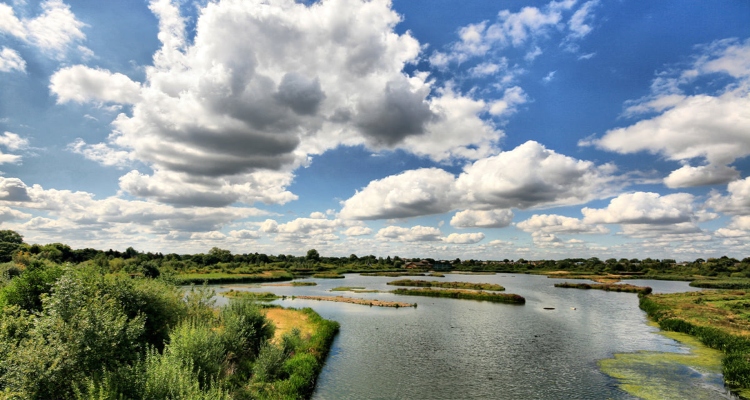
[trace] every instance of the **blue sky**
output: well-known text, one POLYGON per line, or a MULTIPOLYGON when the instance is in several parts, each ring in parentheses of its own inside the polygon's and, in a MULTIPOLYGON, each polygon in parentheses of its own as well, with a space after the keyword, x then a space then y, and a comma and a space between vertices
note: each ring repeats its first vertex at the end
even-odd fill
POLYGON ((742 0, 699 1, 405 1, 111 1, 15 0, 0 3, 0 228, 18 230, 29 243, 64 242, 74 247, 192 253, 218 247, 240 252, 303 254, 312 247, 322 254, 483 259, 557 259, 570 257, 694 259, 726 255, 749 257, 750 206, 750 3, 742 0))

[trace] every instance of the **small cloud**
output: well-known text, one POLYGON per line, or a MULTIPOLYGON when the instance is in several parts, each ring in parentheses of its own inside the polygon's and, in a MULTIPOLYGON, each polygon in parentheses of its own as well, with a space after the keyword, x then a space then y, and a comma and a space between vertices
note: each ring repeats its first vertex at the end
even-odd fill
POLYGON ((0 52, 0 72, 10 72, 15 70, 21 72, 25 72, 26 64, 20 54, 14 50, 4 46, 0 52))
POLYGON ((542 77, 542 82, 546 84, 550 82, 554 79, 555 76, 557 71, 550 71, 543 79, 542 77))

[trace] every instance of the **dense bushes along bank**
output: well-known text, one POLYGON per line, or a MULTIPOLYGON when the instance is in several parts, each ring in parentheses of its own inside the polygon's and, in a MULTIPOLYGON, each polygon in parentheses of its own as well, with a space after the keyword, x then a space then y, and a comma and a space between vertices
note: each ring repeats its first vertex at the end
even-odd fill
POLYGON ((525 304, 525 298, 519 295, 514 294, 494 293, 490 293, 482 291, 463 290, 455 289, 438 289, 425 288, 421 289, 397 289, 393 291, 394 294, 419 296, 438 297, 460 299, 486 301, 502 303, 517 304, 525 304))
POLYGON ((65 268, 55 265, 38 263, 27 267, 21 274, 2 284, 0 293, 0 398, 39 399, 160 399, 303 398, 309 396, 338 326, 335 322, 325 321, 310 310, 302 310, 316 326, 311 337, 302 339, 298 331, 292 331, 272 342, 274 327, 255 303, 235 300, 219 310, 213 307, 213 291, 203 288, 189 290, 187 295, 175 285, 156 279, 135 279, 119 275, 103 275, 93 268, 65 268))
POLYGON ((746 331, 748 323, 746 310, 750 302, 750 295, 746 292, 729 291, 725 292, 697 292, 662 295, 640 296, 640 307, 664 330, 685 333, 696 337, 706 346, 723 351, 725 355, 722 361, 722 371, 726 385, 735 390, 744 398, 750 398, 750 338, 740 332, 746 331))

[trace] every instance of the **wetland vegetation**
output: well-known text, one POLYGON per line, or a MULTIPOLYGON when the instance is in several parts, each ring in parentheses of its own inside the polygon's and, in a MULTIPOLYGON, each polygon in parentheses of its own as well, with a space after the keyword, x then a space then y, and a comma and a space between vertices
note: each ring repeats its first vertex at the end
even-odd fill
POLYGON ((637 293, 642 295, 646 295, 652 293, 652 288, 650 287, 637 286, 628 284, 616 284, 600 283, 596 284, 580 283, 571 283, 566 282, 562 283, 557 283, 553 286, 561 288, 590 289, 609 291, 620 292, 637 293))
POLYGON ((384 301, 373 299, 352 298, 343 296, 294 296, 293 299, 324 301, 344 303, 363 305, 369 306, 401 308, 402 307, 417 307, 417 303, 410 303, 391 301, 384 301))
POLYGON ((728 386, 737 390, 744 397, 749 397, 750 389, 750 292, 742 290, 721 290, 642 296, 640 300, 640 306, 663 330, 685 333, 695 337, 707 346, 723 352, 722 369, 725 382, 728 386))
POLYGON ((486 301, 499 303, 520 304, 525 304, 525 298, 519 295, 514 294, 496 293, 492 293, 483 291, 479 291, 459 289, 442 289, 422 288, 420 289, 397 289, 392 292, 395 294, 401 295, 418 296, 437 297, 458 299, 486 301))
POLYGON ((484 283, 458 282, 451 282, 447 281, 445 282, 435 281, 417 280, 404 279, 386 283, 389 285, 398 286, 425 287, 429 288, 433 287, 437 288, 452 289, 485 290, 492 291, 505 291, 504 287, 498 284, 484 283))
MULTIPOLYGON (((343 278, 348 271, 377 276, 438 276, 438 272, 402 269, 406 262, 425 260, 374 256, 323 257, 311 250, 306 256, 270 255, 255 253, 236 254, 215 247, 206 253, 187 255, 140 252, 132 248, 120 250, 73 249, 65 244, 26 244, 16 232, 0 230, 0 397, 39 398, 55 397, 70 398, 158 397, 167 384, 185 398, 283 398, 309 395, 318 372, 328 349, 324 347, 305 347, 330 341, 336 326, 321 322, 313 333, 288 329, 283 337, 269 334, 273 320, 266 309, 255 305, 215 309, 199 287, 187 294, 177 286, 192 283, 264 283, 290 281, 299 277, 343 278), (236 318, 261 322, 250 340, 228 328, 236 318), (316 359, 298 357, 301 348, 316 359), (235 347, 240 343, 255 343, 247 349, 235 347)), ((593 279, 603 284, 629 279, 657 279, 693 281, 692 287, 740 289, 750 288, 750 257, 741 260, 725 257, 682 262, 665 259, 606 259, 590 258, 559 260, 456 260, 439 262, 453 274, 488 275, 502 272, 516 274, 542 274, 557 278, 593 279)), ((641 295, 640 305, 663 330, 690 333, 708 346, 723 351, 722 372, 727 385, 739 390, 750 387, 750 353, 749 300, 744 289, 674 295, 641 295)), ((396 294, 524 303, 522 296, 479 291, 425 287, 421 289, 395 289, 396 294)), ((376 305, 375 300, 351 298, 348 303, 376 305)), ((272 285, 311 286, 316 282, 287 282, 272 285)), ((300 319, 318 321, 309 310, 300 319)), ((627 289, 628 285, 608 285, 619 292, 627 289)), ((229 304, 250 304, 238 299, 229 304)))

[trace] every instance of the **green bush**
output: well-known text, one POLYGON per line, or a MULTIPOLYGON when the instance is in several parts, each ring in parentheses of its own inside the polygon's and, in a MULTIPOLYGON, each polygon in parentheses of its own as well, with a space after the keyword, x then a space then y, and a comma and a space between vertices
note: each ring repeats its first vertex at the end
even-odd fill
POLYGON ((244 300, 232 300, 228 305, 222 308, 220 315, 221 322, 224 328, 222 336, 222 340, 227 350, 233 357, 238 358, 254 359, 259 353, 263 344, 273 337, 275 328, 271 322, 262 314, 258 305, 252 302, 244 300))
POLYGON ((63 273, 63 269, 56 265, 48 265, 41 261, 36 260, 29 265, 20 275, 13 279, 5 286, 0 291, 0 307, 5 304, 10 305, 17 305, 22 308, 29 311, 41 311, 42 307, 41 296, 50 292, 54 283, 63 273))
POLYGON ((84 381, 90 376, 101 374, 102 370, 112 370, 123 364, 134 361, 141 349, 140 343, 144 322, 142 317, 129 319, 118 302, 108 295, 96 296, 87 296, 85 284, 81 281, 65 275, 56 283, 52 293, 43 303, 44 309, 33 321, 33 325, 16 345, 11 348, 3 362, 4 373, 0 380, 0 386, 14 392, 23 393, 22 397, 34 399, 69 398, 73 396, 73 386, 84 381))
POLYGON ((226 352, 219 335, 205 322, 193 320, 187 320, 176 327, 170 336, 170 342, 165 351, 165 355, 180 360, 186 365, 192 365, 193 372, 197 374, 201 387, 205 387, 210 381, 218 379, 222 369, 222 365, 226 352))

